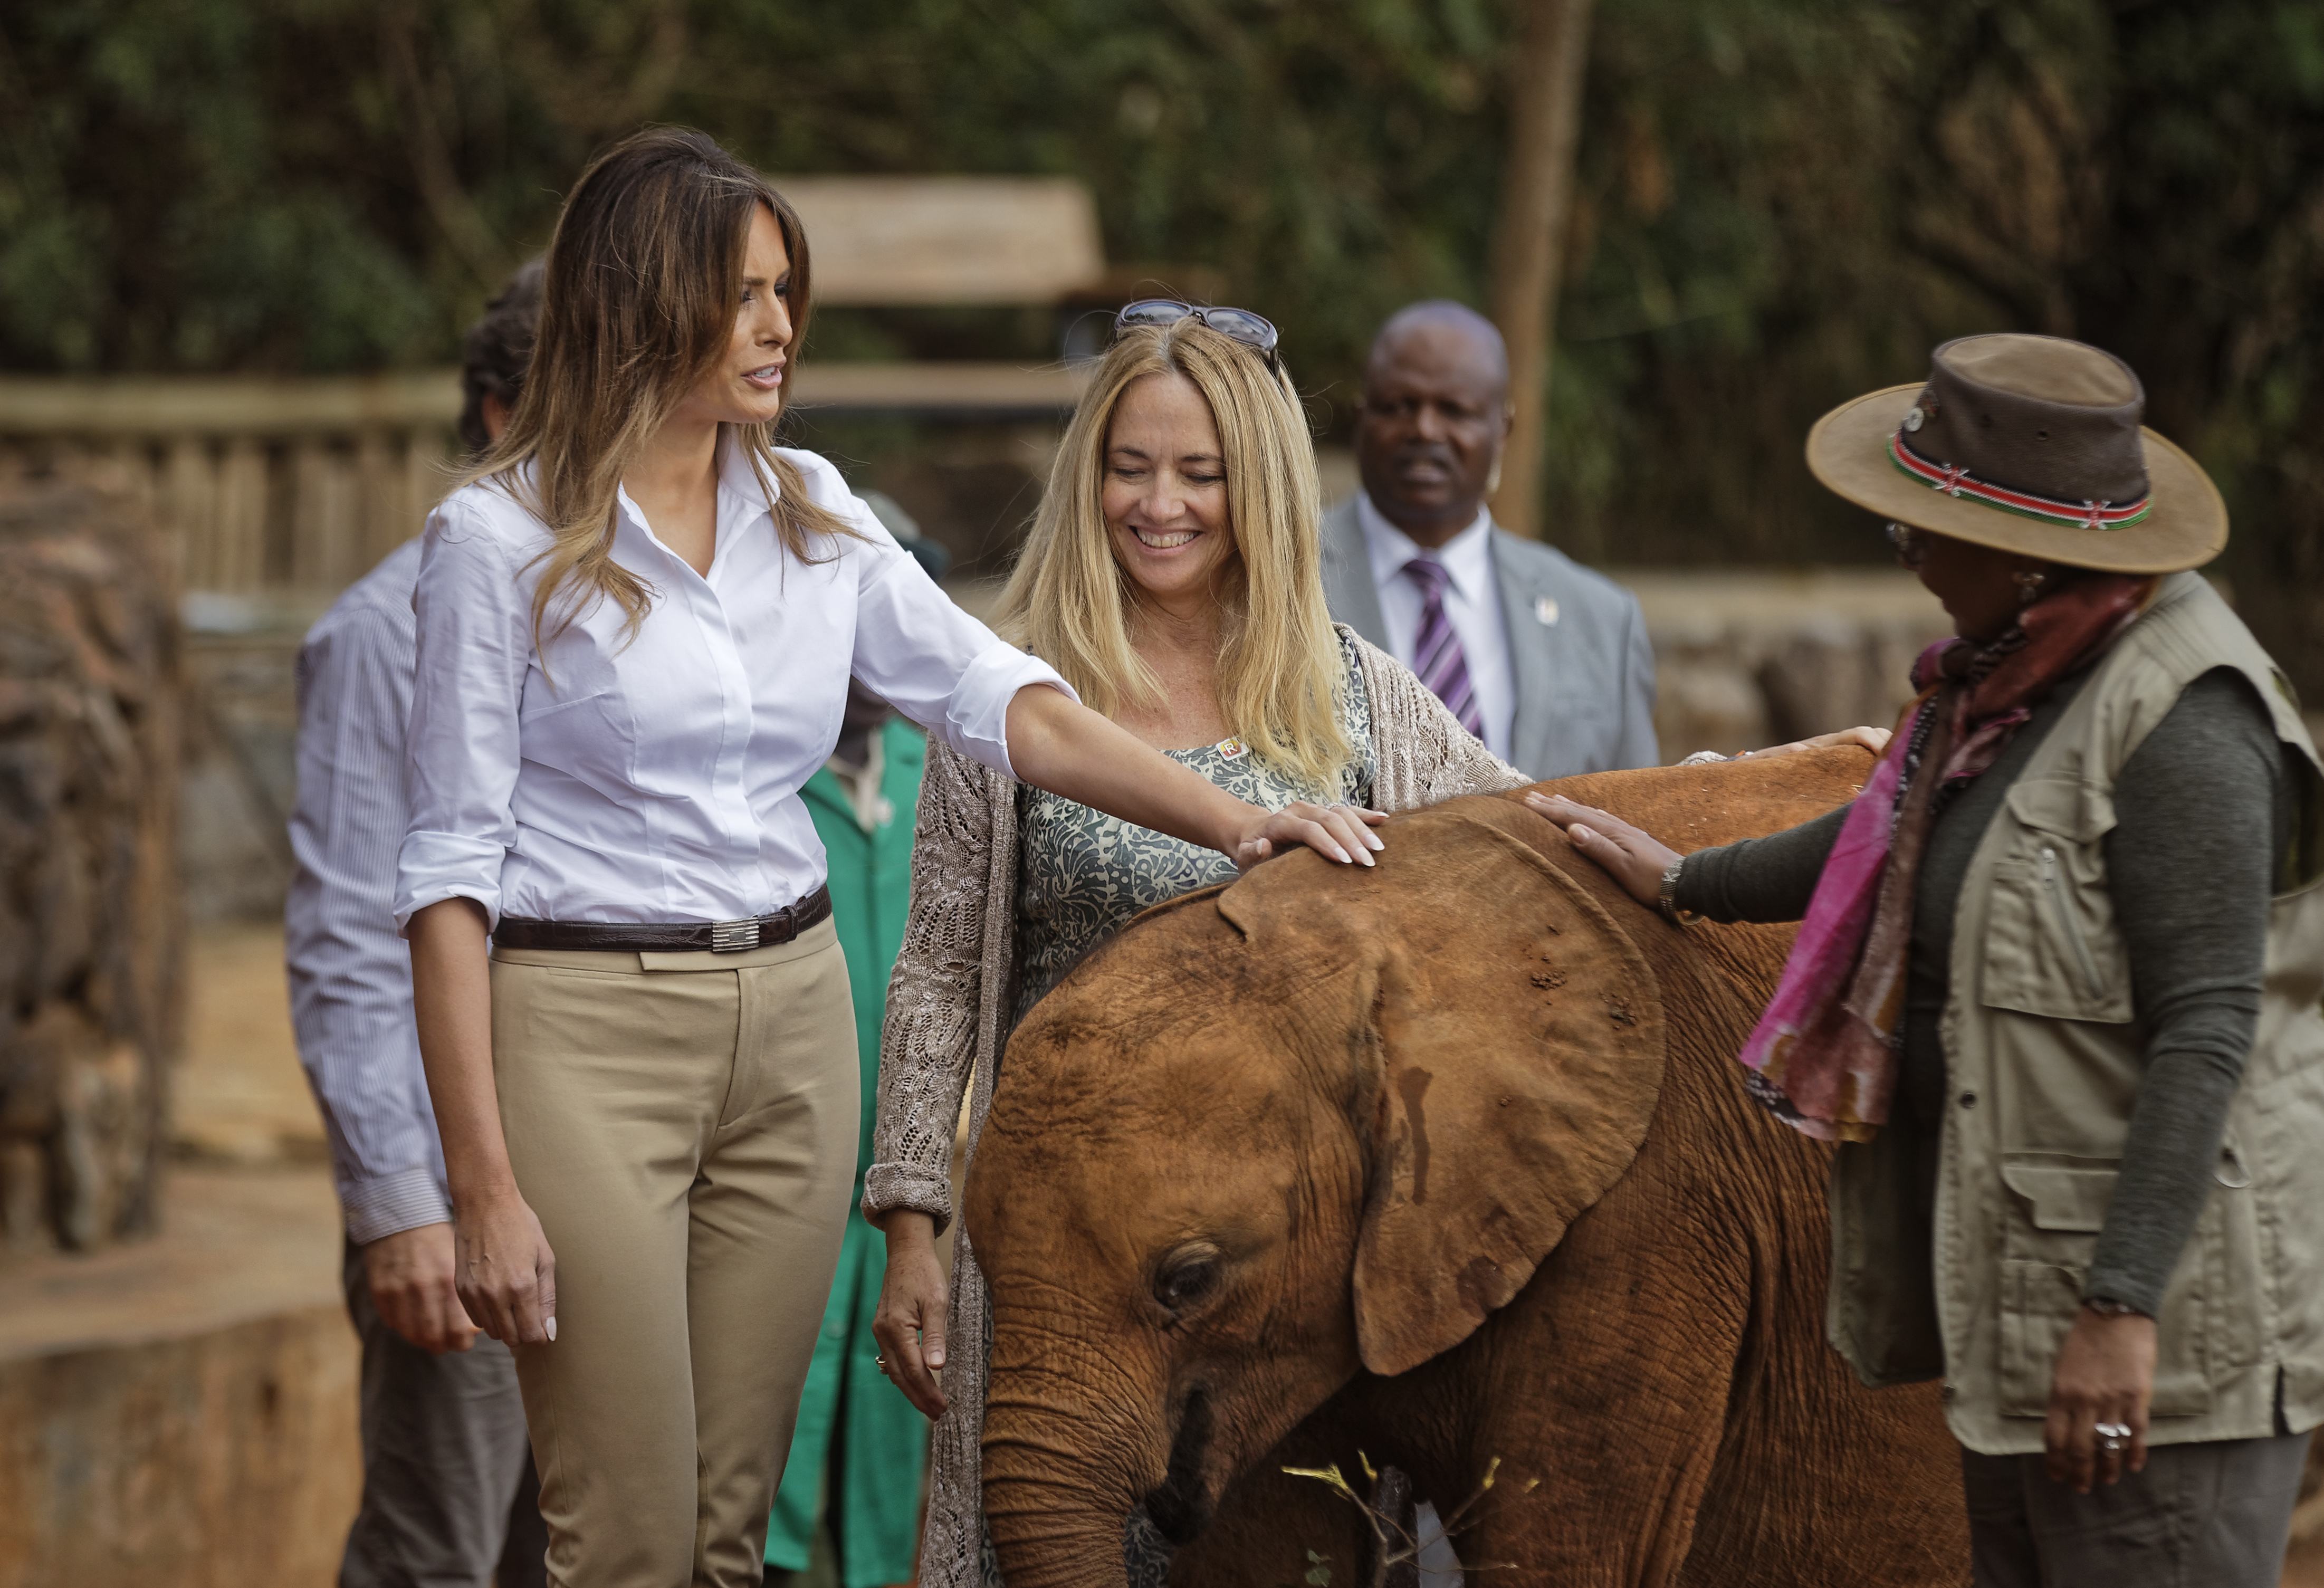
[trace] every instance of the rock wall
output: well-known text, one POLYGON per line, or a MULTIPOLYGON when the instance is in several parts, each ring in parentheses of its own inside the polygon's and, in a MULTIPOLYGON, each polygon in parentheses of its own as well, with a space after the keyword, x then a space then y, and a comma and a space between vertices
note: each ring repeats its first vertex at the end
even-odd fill
POLYGON ((180 649, 166 543, 134 504, 85 485, 28 481, 0 492, 0 1234, 10 1247, 95 1247, 152 1224, 167 1064, 178 1043, 182 935, 177 879, 180 649))
POLYGON ((328 1305, 270 1314, 197 1335, 0 1362, 0 1581, 27 1587, 326 1588, 333 1580, 362 1483, 356 1447, 357 1350, 343 1308, 328 1305))
POLYGON ((1913 660, 1929 642, 1950 634, 1950 625, 1938 603, 1903 569, 1615 568, 1609 573, 1638 596, 1657 661, 1655 724, 1665 761, 1705 748, 1729 753, 1861 724, 1890 727, 1911 696, 1907 677, 1913 660))

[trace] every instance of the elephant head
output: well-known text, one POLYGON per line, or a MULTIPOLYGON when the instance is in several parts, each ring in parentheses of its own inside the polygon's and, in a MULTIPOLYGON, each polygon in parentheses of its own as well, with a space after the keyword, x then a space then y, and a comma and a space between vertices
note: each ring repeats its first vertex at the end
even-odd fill
POLYGON ((1200 1530, 1230 1481, 1360 1371, 1397 1374, 1457 1344, 1523 1288, 1570 1224, 1622 1176, 1637 1151, 1663 1084, 1664 1017, 1655 977, 1622 928, 1549 857, 1566 849, 1551 825, 1510 801, 1473 798, 1395 820, 1378 868, 1333 867, 1302 852, 1149 913, 1082 964, 1038 1005, 1011 1039, 967 1190, 966 1223, 991 1289, 994 1333, 984 1437, 984 1493, 991 1532, 1010 1588, 1122 1581, 1121 1519, 1141 1501, 1164 1534, 1181 1543, 1200 1530))

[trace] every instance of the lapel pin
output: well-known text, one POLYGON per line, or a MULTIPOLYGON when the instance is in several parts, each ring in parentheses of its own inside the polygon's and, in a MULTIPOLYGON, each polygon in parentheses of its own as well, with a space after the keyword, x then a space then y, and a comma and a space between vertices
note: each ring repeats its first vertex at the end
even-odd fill
POLYGON ((1547 596, 1537 597, 1535 606, 1535 614, 1539 623, 1545 626, 1552 626, 1558 623, 1560 616, 1560 607, 1556 599, 1547 596))

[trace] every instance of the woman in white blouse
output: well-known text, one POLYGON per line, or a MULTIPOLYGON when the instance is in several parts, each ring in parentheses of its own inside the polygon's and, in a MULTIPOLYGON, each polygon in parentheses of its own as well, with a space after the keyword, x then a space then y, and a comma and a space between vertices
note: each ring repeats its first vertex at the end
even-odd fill
POLYGON ((1287 843, 1366 863, 1379 842, 1354 810, 1303 805, 1270 817, 1082 707, 1058 675, 954 608, 819 457, 772 447, 770 431, 808 303, 807 251, 798 219, 770 186, 699 134, 656 129, 601 155, 571 192, 551 247, 532 374, 504 439, 430 520, 418 590, 419 664, 408 743, 412 817, 401 854, 396 916, 412 947, 416 1015, 456 1208, 459 1296, 478 1325, 516 1348, 557 1581, 572 1588, 757 1584, 766 1521, 843 1229, 856 1146, 857 1063, 845 967, 829 923, 823 855, 796 790, 831 752, 852 673, 961 755, 1064 796, 1252 863, 1287 843))

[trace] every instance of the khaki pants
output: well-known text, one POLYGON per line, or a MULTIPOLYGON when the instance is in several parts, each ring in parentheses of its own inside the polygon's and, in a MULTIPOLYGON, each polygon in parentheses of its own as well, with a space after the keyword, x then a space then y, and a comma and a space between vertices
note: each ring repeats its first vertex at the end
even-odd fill
POLYGON ((549 1580, 564 1588, 757 1588, 767 1523, 842 1241, 854 1167, 861 1085, 847 972, 833 926, 825 921, 790 944, 730 956, 495 950, 492 970, 493 1062, 503 1124, 518 1186, 540 1219, 556 1259, 558 1340, 515 1353, 549 1535, 549 1580))

